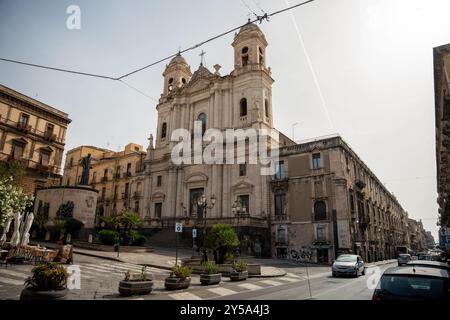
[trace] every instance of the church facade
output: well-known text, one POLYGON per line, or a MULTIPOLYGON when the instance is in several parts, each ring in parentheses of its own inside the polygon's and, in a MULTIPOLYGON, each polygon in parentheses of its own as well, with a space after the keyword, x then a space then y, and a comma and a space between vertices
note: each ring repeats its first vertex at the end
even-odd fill
MULTIPOLYGON (((192 74, 190 67, 181 55, 174 57, 164 71, 164 89, 157 106, 158 118, 157 131, 155 142, 151 136, 145 162, 144 203, 144 217, 148 228, 172 228, 175 222, 183 222, 186 237, 191 238, 191 228, 202 230, 218 223, 229 223, 235 227, 243 246, 242 250, 251 250, 255 247, 261 248, 262 254, 270 254, 270 223, 268 218, 271 211, 271 194, 268 175, 261 175, 261 164, 240 163, 194 164, 176 164, 172 161, 171 152, 177 142, 171 140, 172 133, 178 129, 187 129, 193 137, 196 122, 200 124, 202 136, 210 127, 222 131, 231 130, 265 129, 269 131, 273 129, 272 84, 271 70, 265 64, 267 42, 263 33, 254 23, 248 23, 236 34, 232 44, 234 51, 234 70, 228 75, 220 76, 220 66, 216 64, 214 74, 201 63, 197 70, 192 74)), ((280 133, 278 142, 284 145, 294 143, 280 133)), ((249 143, 246 143, 246 154, 248 159, 249 143)), ((202 150, 207 145, 203 141, 202 150)))

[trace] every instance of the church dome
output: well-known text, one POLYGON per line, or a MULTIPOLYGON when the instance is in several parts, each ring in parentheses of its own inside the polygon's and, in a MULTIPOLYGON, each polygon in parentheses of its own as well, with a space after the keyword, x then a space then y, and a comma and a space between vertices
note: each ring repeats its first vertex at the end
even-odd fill
POLYGON ((188 66, 188 65, 184 57, 179 53, 170 61, 169 66, 171 65, 182 64, 188 66))
POLYGON ((262 33, 261 29, 255 24, 249 21, 248 22, 248 23, 241 27, 239 32, 238 34, 245 31, 258 31, 262 33))

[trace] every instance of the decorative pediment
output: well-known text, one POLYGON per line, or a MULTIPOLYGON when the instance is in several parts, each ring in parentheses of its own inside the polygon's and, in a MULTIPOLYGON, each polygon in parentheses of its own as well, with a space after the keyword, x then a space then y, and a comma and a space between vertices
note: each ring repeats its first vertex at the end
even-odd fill
POLYGON ((53 151, 53 149, 52 149, 48 146, 44 147, 41 147, 39 150, 43 152, 52 153, 53 151))
POLYGON ((208 176, 205 174, 201 172, 195 172, 190 174, 185 177, 184 183, 203 182, 205 182, 205 184, 208 180, 208 176))
POLYGON ((240 181, 231 187, 233 193, 253 193, 254 187, 254 185, 246 181, 240 181))
POLYGON ((165 194, 162 192, 156 192, 152 194, 151 198, 153 202, 163 202, 165 198, 165 194))
POLYGON ((28 143, 28 141, 21 137, 22 138, 13 138, 12 141, 14 143, 24 145, 28 143))
POLYGON ((198 91, 209 88, 211 81, 207 78, 201 78, 193 81, 191 80, 188 85, 184 88, 184 90, 186 93, 190 93, 198 91))

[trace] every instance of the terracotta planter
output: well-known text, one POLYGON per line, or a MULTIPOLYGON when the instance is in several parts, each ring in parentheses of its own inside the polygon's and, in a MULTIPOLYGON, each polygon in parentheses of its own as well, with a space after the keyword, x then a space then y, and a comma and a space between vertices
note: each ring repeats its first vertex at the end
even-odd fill
POLYGON ((152 280, 140 281, 126 281, 124 280, 119 282, 119 292, 121 296, 142 295, 151 293, 153 286, 153 282, 152 280))
POLYGON ((168 290, 174 290, 185 289, 189 287, 191 279, 190 277, 184 279, 182 278, 169 277, 165 279, 165 288, 168 290))
POLYGON ((231 281, 239 281, 246 280, 248 277, 248 271, 244 271, 240 272, 232 271, 229 276, 231 281))
POLYGON ((202 285, 212 285, 220 283, 221 279, 221 274, 219 273, 217 274, 201 274, 200 277, 200 281, 202 285))
POLYGON ((20 296, 20 300, 64 300, 68 292, 68 289, 59 290, 55 290, 41 291, 31 288, 33 287, 30 287, 23 289, 20 296))

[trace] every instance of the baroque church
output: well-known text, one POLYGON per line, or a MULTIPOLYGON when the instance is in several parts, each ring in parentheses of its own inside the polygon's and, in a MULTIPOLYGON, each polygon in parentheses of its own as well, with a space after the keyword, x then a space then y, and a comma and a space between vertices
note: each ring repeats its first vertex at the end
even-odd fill
MULTIPOLYGON (((266 49, 268 44, 264 35, 258 26, 249 22, 241 28, 235 36, 232 44, 234 51, 234 68, 229 75, 220 75, 220 65, 214 65, 214 74, 201 63, 197 70, 192 74, 189 64, 180 54, 174 57, 166 67, 163 74, 164 84, 163 92, 156 108, 158 115, 156 137, 151 136, 145 161, 144 200, 144 215, 148 228, 173 228, 176 222, 183 222, 183 237, 187 240, 192 238, 192 229, 198 229, 198 236, 201 240, 204 228, 208 228, 217 223, 227 223, 233 225, 241 241, 241 250, 270 255, 270 217, 273 205, 270 187, 270 176, 261 175, 260 164, 239 163, 229 164, 174 164, 171 158, 172 148, 178 143, 171 140, 172 131, 181 128, 193 133, 195 121, 200 121, 203 134, 209 127, 223 131, 230 129, 259 129, 273 130, 272 84, 271 69, 266 66, 266 49)), ((283 146, 295 143, 280 132, 278 144, 283 146)))

